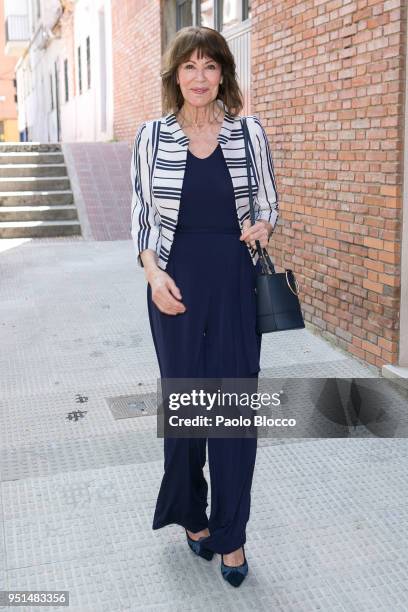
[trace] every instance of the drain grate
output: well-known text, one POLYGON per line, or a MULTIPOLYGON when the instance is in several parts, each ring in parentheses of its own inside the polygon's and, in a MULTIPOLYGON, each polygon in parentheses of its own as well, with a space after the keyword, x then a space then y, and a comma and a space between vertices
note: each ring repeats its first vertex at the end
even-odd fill
POLYGON ((149 416, 157 414, 157 393, 146 393, 148 394, 131 395, 127 395, 105 398, 114 419, 132 418, 144 416, 149 416))

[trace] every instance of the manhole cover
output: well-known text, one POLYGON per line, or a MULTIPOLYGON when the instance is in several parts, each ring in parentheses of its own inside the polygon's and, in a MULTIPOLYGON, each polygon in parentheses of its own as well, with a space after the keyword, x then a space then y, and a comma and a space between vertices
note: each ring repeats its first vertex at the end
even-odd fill
POLYGON ((105 398, 114 419, 130 418, 155 415, 157 412, 157 397, 156 393, 147 393, 149 394, 129 395, 105 398))

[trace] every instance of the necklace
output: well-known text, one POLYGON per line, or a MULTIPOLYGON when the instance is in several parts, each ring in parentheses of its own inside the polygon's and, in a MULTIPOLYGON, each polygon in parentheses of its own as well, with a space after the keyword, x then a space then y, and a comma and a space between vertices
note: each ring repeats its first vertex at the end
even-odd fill
MULTIPOLYGON (((191 126, 194 127, 199 130, 203 128, 206 124, 201 124, 200 126, 197 122, 191 121, 190 123, 186 122, 185 121, 185 116, 180 112, 180 117, 182 118, 183 122, 183 124, 179 127, 183 127, 182 128, 191 126)), ((215 124, 222 113, 222 109, 220 107, 220 110, 218 114, 215 118, 214 120, 208 122, 208 125, 215 124)))

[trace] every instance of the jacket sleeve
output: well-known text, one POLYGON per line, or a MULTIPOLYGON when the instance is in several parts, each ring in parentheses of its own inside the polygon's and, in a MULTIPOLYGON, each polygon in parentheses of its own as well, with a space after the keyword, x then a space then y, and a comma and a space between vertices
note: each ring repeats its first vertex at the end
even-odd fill
POLYGON ((254 200, 255 213, 258 208, 258 215, 255 214, 257 220, 261 219, 270 222, 273 228, 275 227, 279 214, 278 196, 274 171, 273 160, 267 135, 258 117, 254 116, 256 140, 255 144, 256 160, 259 184, 257 194, 254 200))
POLYGON ((135 248, 139 266, 144 267, 139 254, 146 249, 151 249, 156 252, 156 246, 158 241, 160 225, 157 219, 158 215, 151 200, 150 181, 150 166, 148 156, 148 138, 146 121, 138 127, 135 138, 132 155, 130 171, 132 186, 131 221, 131 234, 135 248))

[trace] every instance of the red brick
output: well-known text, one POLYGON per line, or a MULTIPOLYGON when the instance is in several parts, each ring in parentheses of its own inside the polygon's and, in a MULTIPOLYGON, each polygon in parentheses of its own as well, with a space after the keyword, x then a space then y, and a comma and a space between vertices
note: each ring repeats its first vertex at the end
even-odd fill
POLYGON ((311 319, 319 329, 328 329, 339 338, 341 329, 352 336, 349 351, 377 367, 398 358, 398 332, 392 340, 387 335, 399 318, 400 252, 402 194, 404 67, 405 28, 401 0, 388 1, 372 0, 365 7, 339 3, 320 3, 318 16, 313 17, 314 31, 307 20, 309 6, 302 2, 296 4, 296 14, 289 23, 285 3, 268 0, 252 0, 251 113, 257 114, 266 128, 274 158, 280 202, 281 216, 286 232, 282 240, 277 230, 273 253, 278 266, 296 253, 296 265, 304 275, 304 284, 314 309, 311 319), (327 61, 322 71, 321 57, 327 57, 327 48, 333 52, 341 49, 334 62, 327 61), (353 301, 349 305, 343 298, 340 309, 336 309, 336 299, 347 294, 353 301), (359 340, 366 332, 361 327, 366 322, 370 339, 359 340), (295 230, 295 239, 291 237, 289 229, 295 230), (325 284, 328 292, 320 291, 325 284))

